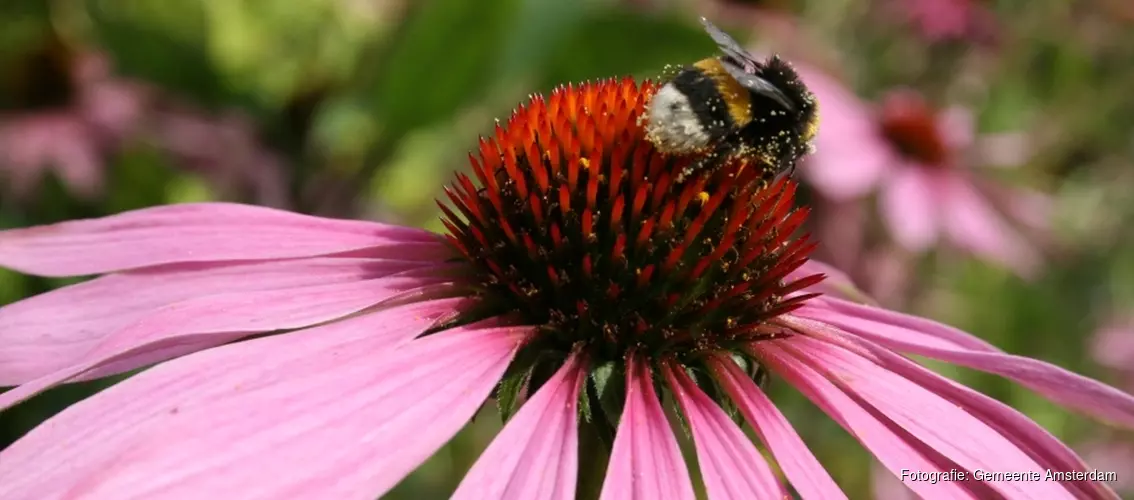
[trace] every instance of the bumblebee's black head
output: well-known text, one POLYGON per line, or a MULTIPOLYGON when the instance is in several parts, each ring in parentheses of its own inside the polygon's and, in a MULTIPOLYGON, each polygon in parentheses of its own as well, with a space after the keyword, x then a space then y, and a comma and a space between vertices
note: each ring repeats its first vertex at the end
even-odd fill
POLYGON ((764 155, 775 157, 777 165, 785 169, 793 167, 800 157, 814 150, 813 142, 818 130, 819 113, 817 100, 804 84, 795 69, 786 61, 775 55, 756 65, 750 73, 765 83, 767 87, 754 89, 749 85, 752 114, 752 120, 741 130, 741 135, 764 155))

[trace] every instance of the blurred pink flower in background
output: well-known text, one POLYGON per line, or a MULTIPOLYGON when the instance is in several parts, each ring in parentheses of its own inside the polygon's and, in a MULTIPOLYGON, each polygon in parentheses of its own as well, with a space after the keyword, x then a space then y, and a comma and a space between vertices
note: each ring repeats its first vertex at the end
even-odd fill
POLYGON ((41 109, 0 111, 0 177, 7 179, 5 191, 18 197, 27 195, 34 190, 47 172, 52 171, 77 195, 89 197, 99 194, 104 187, 104 156, 138 128, 149 94, 140 84, 112 76, 108 59, 98 53, 85 53, 72 57, 67 57, 61 75, 71 81, 62 84, 71 86, 71 94, 64 102, 41 109))
POLYGON ((31 54, 22 70, 28 73, 21 82, 26 96, 18 95, 15 109, 0 111, 0 174, 6 194, 24 198, 34 192, 47 172, 54 172, 74 194, 89 198, 101 194, 105 187, 106 159, 127 141, 141 141, 167 154, 172 166, 201 174, 223 195, 271 206, 286 206, 284 160, 259 142, 254 122, 234 111, 216 117, 164 94, 157 88, 113 75, 110 60, 98 52, 85 52, 75 55, 63 42, 51 41, 44 50, 31 54), (49 97, 46 103, 37 102, 46 87, 49 97))
POLYGON ((1120 377, 1121 383, 1129 388, 1134 388, 1134 318, 1113 320, 1105 325, 1094 334, 1090 346, 1092 357, 1101 365, 1113 370, 1120 377))
POLYGON ((281 208, 289 205, 285 174, 285 160, 260 142, 254 123, 246 116, 237 112, 227 112, 216 117, 180 104, 166 104, 150 112, 147 136, 154 146, 166 153, 177 166, 202 175, 224 196, 253 201, 257 204, 281 208))
POLYGON ((904 89, 891 91, 876 109, 829 76, 800 67, 805 80, 821 104, 821 124, 815 153, 801 169, 809 183, 833 202, 846 202, 878 191, 878 208, 884 224, 897 243, 914 252, 924 251, 943 240, 980 257, 1007 267, 1024 276, 1034 275, 1042 262, 1038 250, 1015 226, 1026 226, 1030 230, 1045 230, 1049 201, 1041 194, 1021 189, 998 186, 969 168, 967 156, 977 150, 971 113, 957 108, 938 113, 917 93, 904 89))
POLYGON ((967 40, 977 42, 993 42, 998 32, 997 24, 994 14, 978 0, 887 0, 889 9, 897 16, 912 26, 921 36, 930 41, 967 40))

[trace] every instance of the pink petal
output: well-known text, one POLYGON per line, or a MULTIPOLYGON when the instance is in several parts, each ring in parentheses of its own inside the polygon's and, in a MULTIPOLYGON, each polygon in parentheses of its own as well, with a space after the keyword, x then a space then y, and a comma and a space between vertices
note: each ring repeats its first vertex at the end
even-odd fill
POLYGON ((380 277, 431 264, 426 262, 339 258, 314 258, 298 260, 215 264, 198 263, 173 265, 98 278, 94 280, 59 289, 0 308, 0 367, 0 386, 20 384, 78 362, 79 358, 108 336, 165 306, 189 299, 224 293, 295 289, 321 284, 327 285, 380 277))
POLYGON ((7 408, 47 389, 112 362, 121 363, 136 357, 153 362, 150 356, 154 351, 188 343, 199 344, 218 338, 228 341, 259 332, 299 328, 340 318, 375 305, 398 294, 437 281, 418 277, 389 277, 329 285, 319 285, 293 289, 216 294, 179 302, 156 311, 109 336, 71 365, 28 382, 0 395, 0 410, 7 408))
POLYGON ((847 498, 838 486, 810 451, 785 417, 759 387, 732 361, 715 355, 708 363, 713 374, 727 392, 730 398, 738 407, 762 441, 772 454, 788 479, 802 498, 829 499, 847 498))
POLYGON ((86 275, 179 262, 196 262, 290 258, 323 255, 382 245, 395 245, 400 243, 437 241, 435 236, 425 231, 377 223, 319 218, 255 206, 224 203, 197 203, 149 208, 101 218, 66 222, 44 226, 0 232, 0 265, 31 274, 50 276, 86 275))
MULTIPOLYGON (((829 377, 839 386, 859 397, 931 448, 969 470, 1002 471, 1044 471, 1046 470, 992 428, 951 403, 902 377, 844 349, 800 334, 779 343, 798 357, 829 377)), ((1059 483, 1037 482, 993 482, 988 485, 1009 497, 1034 498, 1073 498, 1059 483)))
POLYGON ((820 124, 816 140, 816 150, 801 167, 801 171, 815 188, 831 199, 843 201, 863 196, 876 186, 879 180, 890 168, 893 163, 893 152, 877 131, 877 121, 872 111, 850 89, 823 72, 796 64, 797 70, 808 87, 815 95, 819 103, 820 124))
MULTIPOLYGON (((947 342, 942 345, 953 345, 972 350, 998 352, 997 348, 980 338, 958 329, 920 317, 827 296, 818 298, 807 304, 826 306, 837 314, 814 313, 822 315, 824 321, 839 325, 851 325, 865 329, 881 329, 889 335, 900 337, 909 334, 934 337, 947 342)), ((806 316, 810 316, 815 309, 808 307, 806 316)))
MULTIPOLYGON (((1040 360, 998 352, 974 351, 911 330, 907 331, 896 328, 885 331, 874 328, 870 329, 840 322, 839 326, 859 337, 897 351, 910 353, 1002 376, 1031 389, 1057 403, 1128 428, 1134 428, 1134 397, 1107 385, 1040 360)), ((834 323, 823 317, 815 316, 819 320, 834 323)))
POLYGON ((1005 266, 1026 277, 1034 274, 1040 266, 1040 258, 1038 252, 1028 244, 978 192, 967 180, 960 176, 948 176, 942 180, 943 197, 941 211, 944 227, 955 244, 982 257, 1005 266))
MULTIPOLYGON (((903 436, 888 426, 816 371, 782 348, 777 340, 755 343, 752 349, 768 366, 799 390, 870 450, 891 473, 900 478, 903 470, 942 471, 940 467, 903 436)), ((934 485, 923 480, 905 483, 925 499, 943 499, 972 498, 962 484, 954 482, 939 482, 934 485)))
MULTIPOLYGON (((1007 405, 935 373, 892 351, 873 342, 864 340, 825 323, 799 317, 784 317, 783 323, 808 335, 853 351, 944 398, 990 426, 1030 456, 1045 468, 1055 470, 1087 470, 1086 464, 1064 444, 1026 416, 1007 405)), ((1065 487, 1091 498, 1115 498, 1114 492, 1101 483, 1077 482, 1064 482, 1065 487)))
POLYGON ((626 382, 627 390, 625 404, 617 431, 600 498, 604 500, 691 500, 695 498, 690 478, 680 450, 654 389, 652 376, 648 362, 639 355, 632 355, 627 362, 626 382))
POLYGON ((224 346, 167 363, 136 376, 62 412, 0 453, 0 497, 18 499, 40 499, 71 495, 98 498, 374 498, 382 495, 458 431, 482 404, 509 363, 525 330, 513 328, 457 329, 414 341, 397 350, 389 349, 421 333, 453 307, 452 301, 395 308, 377 313, 366 327, 288 334, 224 346))
POLYGON ((815 260, 809 260, 801 266, 787 275, 786 280, 794 280, 817 274, 822 274, 826 275, 823 281, 802 291, 807 293, 816 292, 841 297, 847 297, 857 300, 871 300, 862 291, 857 288, 849 276, 842 271, 828 264, 815 260))
POLYGON ((787 493, 764 458, 743 432, 716 403, 701 391, 680 366, 669 362, 664 368, 667 381, 691 429, 708 496, 714 498, 787 498, 787 493))
POLYGON ((882 218, 897 243, 912 251, 924 251, 938 240, 939 222, 938 195, 934 185, 934 178, 926 172, 924 167, 909 165, 895 171, 883 188, 879 200, 879 207, 882 218))
POLYGON ((586 362, 577 354, 573 354, 559 371, 546 382, 509 422, 480 457, 465 477, 451 498, 456 499, 554 499, 573 500, 575 496, 578 454, 577 427, 577 404, 586 372, 586 362))
MULTIPOLYGON (((1044 469, 1059 470, 1089 470, 1084 461, 1063 443, 1038 424, 1023 414, 1007 405, 931 371, 883 347, 860 341, 874 355, 881 366, 941 396, 973 416, 989 425, 1039 463, 1044 469)), ((1071 481, 1061 483, 1068 489, 1085 498, 1118 498, 1108 486, 1099 482, 1071 481)))

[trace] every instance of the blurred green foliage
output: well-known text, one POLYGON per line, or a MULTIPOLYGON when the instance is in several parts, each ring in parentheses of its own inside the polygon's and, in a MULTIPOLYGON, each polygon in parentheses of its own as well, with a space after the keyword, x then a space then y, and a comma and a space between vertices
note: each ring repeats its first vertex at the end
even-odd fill
MULTIPOLYGON (((322 215, 368 217, 438 229, 433 201, 454 171, 466 168, 466 155, 478 137, 532 92, 546 92, 562 83, 615 76, 656 77, 665 65, 690 62, 714 50, 696 22, 698 12, 711 12, 728 31, 839 74, 866 99, 895 86, 913 86, 942 104, 962 104, 977 110, 981 131, 1026 130, 1033 139, 1028 163, 1002 177, 1042 188, 1055 195, 1060 248, 1043 277, 1028 283, 988 265, 944 254, 929 255, 921 264, 905 308, 965 328, 1006 349, 1105 379, 1114 376, 1093 362, 1086 347, 1094 330, 1114 317, 1134 317, 1134 196, 1134 91, 1134 22, 1109 11, 1119 4, 1006 1, 985 2, 996 18, 995 41, 928 41, 888 12, 885 1, 730 2, 707 0, 641 2, 530 0, 372 0, 24 1, 0 3, 0 86, 5 92, 0 118, 23 112, 13 82, 26 55, 56 36, 72 50, 107 53, 118 76, 141 82, 201 114, 236 113, 251 119, 255 144, 282 156, 288 208, 322 215)), ((104 214, 162 203, 211 199, 257 200, 234 195, 209 172, 185 167, 183 160, 141 141, 129 140, 105 154, 105 195, 83 199, 52 178, 29 197, 0 193, 0 227, 15 227, 104 214)), ((848 434, 790 389, 773 383, 774 398, 852 499, 867 497, 871 488, 867 455, 848 434)), ((473 424, 392 492, 389 498, 436 498, 452 490, 501 425, 491 404, 473 424)), ((934 364, 936 368, 1024 411, 1073 445, 1091 438, 1098 427, 998 378, 934 364)), ((103 381, 52 391, 0 417, 0 440, 9 441, 69 403, 113 382, 103 381)), ((0 270, 0 305, 62 284, 0 270)))

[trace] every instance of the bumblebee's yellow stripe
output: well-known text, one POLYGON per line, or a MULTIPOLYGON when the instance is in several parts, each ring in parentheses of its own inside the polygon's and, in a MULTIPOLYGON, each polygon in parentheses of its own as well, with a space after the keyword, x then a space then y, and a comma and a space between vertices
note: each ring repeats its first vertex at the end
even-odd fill
POLYGON ((750 92, 745 88, 730 75, 717 58, 709 58, 696 62, 693 66, 699 69, 708 77, 714 80, 717 88, 728 107, 728 111, 736 126, 744 126, 752 120, 750 92))

